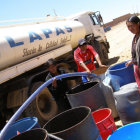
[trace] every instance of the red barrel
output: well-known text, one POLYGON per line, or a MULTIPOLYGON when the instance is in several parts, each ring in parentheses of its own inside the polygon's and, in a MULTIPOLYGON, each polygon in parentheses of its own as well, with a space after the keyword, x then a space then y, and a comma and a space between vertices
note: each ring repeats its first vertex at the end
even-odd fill
POLYGON ((107 108, 102 108, 104 109, 100 109, 96 111, 92 112, 92 115, 96 124, 98 128, 100 133, 103 140, 106 140, 109 135, 111 134, 117 129, 114 121, 114 118, 113 118, 111 109, 107 108))

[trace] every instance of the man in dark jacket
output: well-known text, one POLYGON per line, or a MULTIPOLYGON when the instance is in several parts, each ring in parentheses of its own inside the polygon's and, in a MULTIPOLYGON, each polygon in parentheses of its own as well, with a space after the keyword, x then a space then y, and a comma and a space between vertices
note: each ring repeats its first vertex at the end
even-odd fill
MULTIPOLYGON (((49 89, 56 102, 57 103, 60 110, 61 111, 63 111, 71 108, 67 98, 65 94, 68 89, 67 82, 65 78, 57 80, 55 79, 57 78, 54 78, 52 84, 48 86, 49 89)), ((64 68, 59 68, 57 65, 55 60, 51 58, 51 59, 48 60, 46 64, 47 68, 48 68, 49 72, 46 78, 46 81, 53 77, 58 76, 56 75, 64 74, 66 73, 64 68)))

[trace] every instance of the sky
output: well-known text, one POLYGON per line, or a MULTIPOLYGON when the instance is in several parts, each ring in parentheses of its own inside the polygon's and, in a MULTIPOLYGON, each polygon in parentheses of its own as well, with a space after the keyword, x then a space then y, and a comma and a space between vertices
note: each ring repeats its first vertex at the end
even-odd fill
POLYGON ((12 20, 19 20, 23 22, 21 23, 26 22, 21 20, 25 19, 40 18, 44 17, 45 18, 48 14, 52 16, 56 15, 62 18, 65 17, 69 16, 76 13, 84 11, 92 11, 97 12, 95 11, 100 11, 101 14, 105 23, 106 23, 113 20, 113 19, 126 14, 131 13, 135 13, 139 12, 140 14, 140 4, 139 0, 82 0, 33 0, 0 0, 0 25, 12 24, 12 20))

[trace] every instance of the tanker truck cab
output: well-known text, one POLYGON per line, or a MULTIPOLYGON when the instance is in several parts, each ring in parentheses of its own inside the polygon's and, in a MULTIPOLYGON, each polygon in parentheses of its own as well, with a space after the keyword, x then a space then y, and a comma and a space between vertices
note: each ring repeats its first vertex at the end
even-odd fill
POLYGON ((88 43, 92 45, 99 54, 102 62, 105 64, 107 64, 108 60, 109 46, 109 44, 106 38, 105 33, 103 26, 104 25, 102 17, 99 11, 95 12, 89 11, 84 11, 86 12, 82 12, 75 15, 73 15, 67 18, 70 19, 81 22, 83 25, 85 29, 86 34, 85 37, 87 39, 88 43))

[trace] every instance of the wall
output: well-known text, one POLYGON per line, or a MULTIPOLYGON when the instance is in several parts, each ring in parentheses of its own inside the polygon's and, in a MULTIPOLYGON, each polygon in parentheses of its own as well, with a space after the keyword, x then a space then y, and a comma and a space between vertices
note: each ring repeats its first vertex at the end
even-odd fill
POLYGON ((125 21, 126 20, 131 16, 136 15, 140 15, 139 13, 133 14, 128 13, 128 14, 121 16, 117 18, 113 19, 113 21, 109 22, 105 24, 104 23, 104 28, 108 27, 108 26, 112 27, 116 25, 121 22, 125 21))

